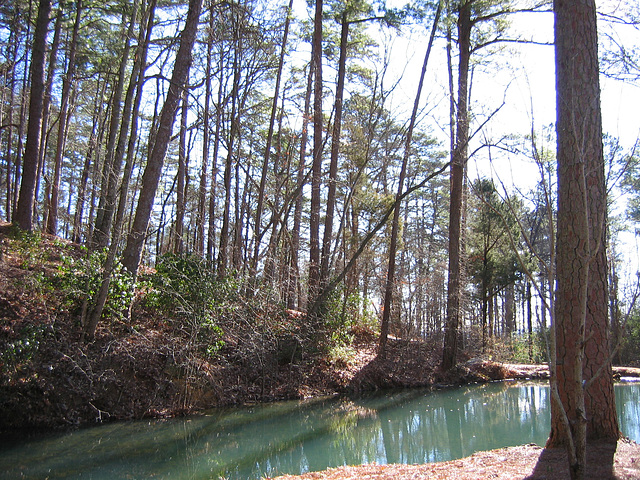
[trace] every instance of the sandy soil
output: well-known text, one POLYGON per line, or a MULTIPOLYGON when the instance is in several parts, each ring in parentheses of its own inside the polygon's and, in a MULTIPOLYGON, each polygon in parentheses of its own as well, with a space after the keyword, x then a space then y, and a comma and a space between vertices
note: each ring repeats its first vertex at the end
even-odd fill
MULTIPOLYGON (((369 465, 340 467, 298 476, 289 475, 277 477, 278 480, 357 480, 369 479, 374 480, 403 480, 418 479, 441 480, 482 480, 486 479, 503 480, 529 479, 534 480, 564 480, 570 478, 565 450, 554 449, 550 450, 534 445, 525 445, 476 453, 466 458, 445 462, 420 465, 369 465)), ((599 444, 590 446, 588 450, 588 465, 586 478, 592 480, 616 479, 621 480, 640 480, 640 445, 627 440, 620 440, 617 445, 599 444)))

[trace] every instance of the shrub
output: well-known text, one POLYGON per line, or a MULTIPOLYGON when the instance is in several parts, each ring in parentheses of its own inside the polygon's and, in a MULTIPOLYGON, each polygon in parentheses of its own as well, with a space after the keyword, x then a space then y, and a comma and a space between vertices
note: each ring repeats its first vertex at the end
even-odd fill
MULTIPOLYGON (((60 289, 67 308, 78 314, 87 300, 93 299, 100 288, 103 278, 103 267, 107 254, 106 250, 88 253, 78 259, 68 256, 62 256, 62 263, 54 280, 54 286, 60 289)), ((133 276, 123 268, 117 261, 111 276, 108 296, 103 315, 110 318, 122 319, 132 300, 134 292, 133 276)))
POLYGON ((24 231, 16 227, 12 227, 9 237, 16 241, 16 251, 21 260, 20 263, 21 268, 30 270, 35 268, 35 267, 43 265, 46 258, 46 252, 44 248, 42 248, 42 237, 39 231, 31 232, 24 231))
POLYGON ((22 364, 31 361, 34 356, 37 352, 41 343, 45 340, 47 335, 50 334, 51 326, 43 324, 37 324, 27 323, 21 329, 18 337, 3 346, 0 352, 0 369, 6 372, 10 372, 16 369, 22 364))
POLYGON ((328 301, 324 327, 327 333, 326 340, 326 348, 330 359, 347 362, 355 355, 352 347, 356 333, 373 333, 379 330, 379 322, 375 315, 367 309, 363 299, 357 292, 345 296, 344 291, 337 289, 330 297, 328 301))
POLYGON ((547 348, 545 338, 550 332, 549 328, 544 330, 536 330, 531 336, 527 333, 519 334, 514 334, 509 338, 495 337, 491 338, 488 343, 487 351, 491 352, 491 358, 498 361, 518 363, 529 363, 538 364, 547 362, 547 348))
POLYGON ((237 283, 231 278, 220 279, 216 278, 213 262, 192 254, 166 254, 161 257, 156 267, 156 273, 151 276, 152 292, 149 296, 149 301, 163 311, 178 328, 185 329, 189 334, 192 345, 196 344, 209 356, 214 355, 224 344, 222 340, 222 331, 218 324, 217 319, 234 308, 232 300, 237 295, 237 283))

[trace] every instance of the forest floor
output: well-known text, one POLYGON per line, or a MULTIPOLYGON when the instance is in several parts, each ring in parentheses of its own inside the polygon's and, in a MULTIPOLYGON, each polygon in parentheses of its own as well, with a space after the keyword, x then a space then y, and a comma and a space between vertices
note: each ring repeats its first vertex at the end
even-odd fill
MULTIPOLYGON (((277 480, 413 480, 421 479, 436 480, 566 480, 570 478, 568 464, 565 451, 561 449, 546 449, 532 444, 479 452, 465 458, 444 462, 419 465, 372 465, 350 466, 329 469, 321 472, 313 472, 297 476, 289 475, 277 477, 277 480)), ((640 445, 628 440, 620 440, 617 445, 607 444, 589 445, 588 450, 586 479, 591 480, 640 480, 640 445)))
MULTIPOLYGON (((216 406, 359 392, 387 388, 440 387, 515 378, 548 378, 546 366, 503 364, 461 353, 461 363, 451 371, 442 372, 439 367, 441 349, 439 340, 409 341, 390 338, 385 359, 377 357, 377 337, 366 331, 354 332, 354 343, 344 356, 310 355, 286 363, 259 350, 241 349, 237 338, 226 338, 226 346, 214 358, 196 354, 184 348, 188 334, 138 301, 130 322, 112 321, 100 324, 94 342, 82 342, 78 311, 70 308, 53 281, 65 255, 82 257, 81 248, 50 237, 42 237, 37 248, 25 248, 12 238, 6 225, 0 225, 0 433, 37 429, 67 428, 107 421, 194 414, 216 406)), ((548 451, 534 445, 476 453, 471 457, 442 464, 346 467, 304 475, 299 478, 407 478, 467 479, 474 478, 524 478, 535 472, 534 478, 565 478, 561 472, 566 463, 561 454, 548 451)), ((611 448, 591 448, 592 465, 609 465, 609 471, 590 478, 640 479, 640 445, 620 441, 615 454, 615 478, 611 473, 611 448)), ((615 375, 640 377, 640 368, 618 368, 615 375)))

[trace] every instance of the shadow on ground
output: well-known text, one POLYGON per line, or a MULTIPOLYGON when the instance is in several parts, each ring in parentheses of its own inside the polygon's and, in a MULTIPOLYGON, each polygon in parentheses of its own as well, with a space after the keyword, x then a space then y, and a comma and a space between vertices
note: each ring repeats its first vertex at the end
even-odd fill
MULTIPOLYGON (((609 443, 594 443, 587 446, 587 465, 585 479, 601 480, 621 478, 627 478, 614 475, 614 459, 617 445, 609 443)), ((566 450, 562 448, 545 448, 542 452, 532 474, 524 480, 553 480, 561 478, 570 478, 569 467, 566 450)))

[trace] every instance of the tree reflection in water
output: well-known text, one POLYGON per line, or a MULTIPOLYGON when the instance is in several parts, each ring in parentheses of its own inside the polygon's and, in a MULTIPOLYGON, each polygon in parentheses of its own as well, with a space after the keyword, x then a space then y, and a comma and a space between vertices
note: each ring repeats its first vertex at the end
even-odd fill
MULTIPOLYGON (((24 440, 0 443, 0 471, 6 472, 4 478, 85 477, 94 479, 141 478, 209 479, 218 477, 242 479, 319 470, 334 466, 368 463, 425 463, 464 457, 476 451, 529 443, 545 444, 549 429, 548 389, 546 384, 530 382, 505 382, 446 389, 437 391, 411 390, 384 392, 353 398, 332 397, 212 411, 208 415, 179 419, 109 424, 102 426, 24 440)), ((640 441, 640 384, 616 386, 616 392, 621 428, 625 434, 640 441)))

